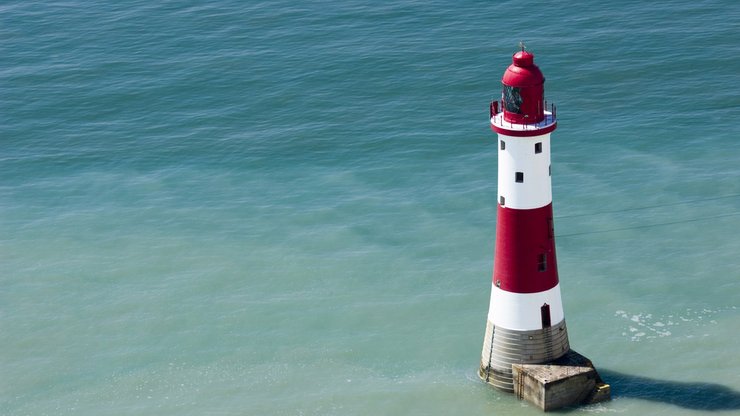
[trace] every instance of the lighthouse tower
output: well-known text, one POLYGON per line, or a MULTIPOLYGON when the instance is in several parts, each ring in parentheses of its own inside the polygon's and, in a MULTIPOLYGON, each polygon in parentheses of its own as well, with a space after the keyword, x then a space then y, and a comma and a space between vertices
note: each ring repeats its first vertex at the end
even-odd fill
POLYGON ((522 49, 513 55, 513 62, 504 73, 502 99, 491 103, 490 120, 492 130, 498 134, 498 200, 495 255, 491 297, 479 374, 483 380, 502 390, 514 392, 512 364, 538 364, 550 362, 566 354, 570 350, 560 291, 555 250, 551 182, 550 137, 557 125, 554 105, 548 110, 544 97, 544 75, 534 63, 534 55, 522 49))

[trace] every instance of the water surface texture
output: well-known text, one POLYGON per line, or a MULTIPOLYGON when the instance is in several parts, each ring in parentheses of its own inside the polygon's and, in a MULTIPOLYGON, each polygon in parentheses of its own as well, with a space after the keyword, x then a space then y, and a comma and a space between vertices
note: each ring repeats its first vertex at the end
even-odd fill
POLYGON ((740 412, 740 361, 737 357, 740 323, 740 6, 736 1, 608 2, 460 2, 188 1, 6 1, 0 9, 0 415, 538 415, 539 410, 484 385, 476 376, 488 308, 496 221, 496 143, 487 121, 489 100, 500 95, 500 77, 523 39, 547 78, 546 98, 558 105, 559 127, 553 134, 553 196, 560 279, 572 347, 593 360, 613 387, 614 400, 572 412, 668 415, 740 412))

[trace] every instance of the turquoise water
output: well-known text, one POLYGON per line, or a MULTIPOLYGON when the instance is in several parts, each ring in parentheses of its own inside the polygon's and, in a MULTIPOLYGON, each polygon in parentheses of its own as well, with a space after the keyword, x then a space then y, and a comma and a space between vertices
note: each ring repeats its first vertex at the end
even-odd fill
POLYGON ((520 40, 525 41, 545 74, 547 99, 558 104, 559 128, 553 135, 553 189, 560 279, 572 347, 592 359, 613 388, 614 400, 571 412, 671 415, 740 412, 740 362, 737 358, 740 323, 740 127, 740 7, 733 1, 615 2, 599 5, 583 1, 559 2, 336 2, 71 2, 9 1, 0 8, 0 415, 490 415, 535 415, 539 410, 484 385, 476 377, 490 293, 496 206, 496 140, 487 123, 488 101, 500 94, 498 82, 520 40))

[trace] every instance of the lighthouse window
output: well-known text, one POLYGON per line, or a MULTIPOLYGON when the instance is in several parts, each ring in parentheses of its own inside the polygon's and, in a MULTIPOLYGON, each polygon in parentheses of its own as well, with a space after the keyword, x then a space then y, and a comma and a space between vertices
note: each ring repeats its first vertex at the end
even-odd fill
POLYGON ((504 196, 500 196, 500 201, 499 201, 501 206, 504 206, 505 204, 505 200, 504 196))
POLYGON ((524 181, 524 173, 522 172, 516 172, 515 177, 515 182, 519 183, 523 183, 524 181))
POLYGON ((539 272, 543 272, 547 270, 547 258, 546 254, 543 253, 538 255, 538 270, 539 272))
POLYGON ((517 114, 521 113, 522 98, 520 92, 520 88, 504 85, 503 88, 503 95, 504 107, 506 111, 517 114))
POLYGON ((541 308, 541 315, 542 329, 551 327, 551 318, 550 307, 546 302, 541 308))
POLYGON ((500 150, 505 150, 505 141, 501 140, 500 143, 500 150))
POLYGON ((549 176, 551 176, 551 166, 550 164, 548 168, 549 172, 549 176))
POLYGON ((540 142, 536 143, 535 144, 535 154, 542 153, 542 143, 540 142))

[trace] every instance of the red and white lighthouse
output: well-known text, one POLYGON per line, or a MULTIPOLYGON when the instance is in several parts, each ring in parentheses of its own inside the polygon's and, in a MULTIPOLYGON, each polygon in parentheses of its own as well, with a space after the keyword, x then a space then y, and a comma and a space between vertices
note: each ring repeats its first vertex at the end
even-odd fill
POLYGON ((544 75, 534 63, 534 55, 522 49, 513 55, 513 62, 504 73, 502 100, 491 102, 490 121, 492 130, 498 134, 498 200, 495 254, 491 297, 479 375, 487 382, 502 390, 514 391, 511 364, 537 364, 553 361, 570 351, 558 277, 554 235, 551 181, 550 136, 557 126, 555 108, 544 100, 544 75))

